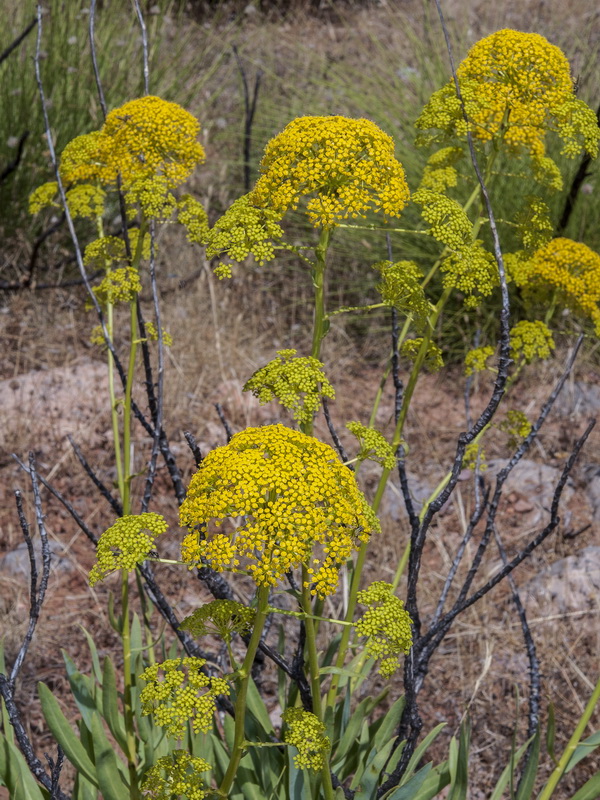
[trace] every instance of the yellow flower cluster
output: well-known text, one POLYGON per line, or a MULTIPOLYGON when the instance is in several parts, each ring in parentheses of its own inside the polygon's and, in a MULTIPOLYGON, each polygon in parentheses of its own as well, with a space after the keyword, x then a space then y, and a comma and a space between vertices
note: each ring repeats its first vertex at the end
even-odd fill
POLYGON ((429 234, 437 240, 453 250, 459 251, 472 244, 472 224, 467 215, 459 203, 443 194, 425 189, 420 189, 411 197, 415 203, 422 206, 421 215, 430 226, 429 234))
POLYGON ((366 460, 372 460, 382 465, 385 469, 392 470, 395 468, 397 461, 393 448, 381 433, 374 428, 370 428, 358 422, 354 421, 346 424, 346 428, 359 440, 360 451, 357 457, 359 462, 366 460))
POLYGON ((368 606, 367 610, 357 622, 355 626, 359 635, 368 637, 365 649, 369 657, 381 660, 379 672, 383 677, 390 677, 400 666, 398 655, 408 653, 412 644, 411 619, 402 601, 394 595, 392 585, 382 581, 375 581, 365 590, 358 592, 358 603, 368 606))
POLYGON ((44 208, 51 206, 58 207, 56 200, 58 193, 58 183, 54 181, 44 183, 35 189, 29 196, 28 203, 29 213, 33 215, 37 214, 44 208))
POLYGON ((194 733, 208 732, 213 723, 217 695, 229 695, 230 689, 226 679, 217 677, 209 677, 202 671, 206 661, 200 658, 185 657, 178 659, 171 659, 149 666, 139 677, 147 684, 140 693, 140 700, 142 707, 142 715, 146 716, 152 714, 157 725, 165 728, 167 735, 180 739, 185 736, 188 721, 194 733))
POLYGON ((101 187, 86 183, 74 186, 66 192, 66 198, 69 209, 73 218, 89 218, 94 219, 103 215, 104 208, 104 204, 106 193, 101 187))
POLYGON ((297 748, 298 752, 294 759, 294 763, 298 769, 309 769, 317 771, 321 770, 324 765, 331 746, 329 738, 325 734, 325 725, 313 714, 297 707, 289 707, 282 713, 282 718, 286 725, 284 736, 284 742, 297 748))
POLYGON ((464 247, 452 253, 442 261, 441 269, 444 274, 443 281, 444 288, 453 288, 465 294, 464 302, 467 308, 475 308, 481 298, 489 296, 499 283, 498 271, 494 257, 486 251, 481 240, 476 240, 470 245, 464 247))
POLYGON ((105 145, 101 131, 94 131, 74 138, 65 147, 61 155, 59 171, 61 178, 66 185, 84 181, 96 182, 105 185, 113 182, 114 178, 111 170, 107 168, 103 151, 105 145))
POLYGON ((98 286, 92 289, 100 304, 126 302, 132 302, 142 289, 141 281, 138 270, 132 267, 125 267, 110 270, 98 286))
POLYGON ((193 756, 185 750, 176 750, 169 755, 158 759, 144 774, 142 789, 144 796, 153 800, 170 800, 174 797, 184 797, 188 800, 203 800, 207 795, 213 793, 205 785, 201 775, 213 769, 210 764, 202 758, 193 756))
POLYGON ((60 159, 60 176, 66 184, 89 182, 99 186, 116 186, 119 177, 129 207, 128 212, 133 216, 138 205, 147 218, 167 219, 177 205, 171 190, 185 181, 198 163, 205 159, 204 151, 197 139, 200 127, 196 119, 180 106, 153 96, 146 96, 127 103, 109 113, 101 129, 75 138, 65 148, 60 159))
POLYGON ((386 305, 392 306, 402 313, 411 314, 417 327, 424 327, 431 311, 431 306, 421 285, 422 279, 422 274, 416 263, 412 261, 404 261, 394 262, 388 260, 375 263, 372 267, 380 273, 381 281, 376 287, 386 305))
POLYGON ((378 521, 359 490, 353 475, 340 461, 333 449, 312 437, 279 425, 247 429, 233 436, 228 445, 217 448, 208 454, 192 479, 180 511, 180 523, 192 531, 182 542, 182 559, 192 567, 207 563, 218 571, 235 568, 244 558, 249 574, 258 586, 274 586, 287 572, 304 564, 311 578, 313 593, 322 596, 332 594, 336 588, 339 568, 371 533, 380 529, 378 521), (214 532, 226 519, 237 520, 237 526, 228 534, 214 532))
MULTIPOLYGON (((528 151, 534 157, 544 157, 546 131, 555 130, 564 142, 563 155, 576 156, 583 148, 594 157, 597 153, 600 134, 594 112, 575 96, 568 62, 561 50, 537 34, 504 29, 484 38, 474 45, 458 68, 457 73, 472 134, 481 141, 502 140, 510 149, 528 151)), ((433 95, 415 125, 422 129, 441 129, 446 136, 465 136, 466 126, 453 81, 433 95)))
POLYGON ((138 206, 146 219, 154 219, 158 221, 166 221, 172 216, 177 204, 176 198, 169 190, 169 180, 163 175, 143 175, 127 184, 124 195, 127 206, 128 217, 133 220, 136 216, 138 206))
POLYGON ((180 623, 180 628, 189 632, 195 637, 199 638, 208 635, 214 635, 229 643, 234 634, 244 635, 249 633, 253 627, 256 611, 232 600, 213 600, 197 609, 180 623))
MULTIPOLYGON (((242 262, 251 254, 261 266, 274 258, 275 252, 272 240, 281 238, 283 231, 279 224, 281 214, 269 208, 259 208, 254 204, 250 195, 245 195, 234 202, 208 233, 206 239, 206 255, 208 259, 226 256, 233 261, 242 262)), ((231 265, 221 261, 215 270, 215 274, 220 278, 232 277, 231 265)))
POLYGON ((313 357, 298 357, 294 349, 277 351, 277 358, 255 372, 243 387, 243 391, 251 391, 262 405, 276 398, 284 408, 291 411, 294 418, 299 424, 310 424, 319 408, 322 397, 334 399, 335 393, 323 370, 323 363, 313 357))
POLYGON ((519 256, 510 260, 511 276, 524 291, 526 297, 537 297, 541 291, 548 297, 554 289, 562 301, 567 305, 590 319, 594 325, 596 334, 600 336, 600 256, 584 244, 565 238, 555 238, 538 250, 528 259, 519 256))
POLYGON ((341 116, 298 117, 288 124, 285 129, 267 144, 260 168, 261 175, 252 194, 253 202, 262 207, 272 209, 282 216, 290 209, 296 209, 301 198, 308 197, 306 208, 309 220, 315 227, 331 228, 344 219, 362 217, 370 210, 381 212, 387 217, 398 217, 410 197, 402 165, 394 157, 394 141, 371 121, 364 119, 352 119, 341 116))
MULTIPOLYGON (((158 331, 152 321, 146 321, 145 324, 145 329, 148 340, 154 341, 158 341, 158 331)), ((173 340, 171 334, 163 330, 162 332, 163 344, 168 347, 172 346, 173 340)))
POLYGON ((125 187, 144 176, 163 175, 170 189, 179 185, 189 177, 196 165, 205 160, 204 150, 197 140, 200 129, 198 121, 188 112, 176 103, 168 102, 154 96, 146 96, 126 103, 108 114, 101 132, 102 138, 101 148, 108 168, 112 170, 114 175, 120 174, 125 187))
MULTIPOLYGON (((106 193, 100 186, 88 183, 81 183, 73 187, 66 192, 67 205, 73 218, 95 218, 103 215, 106 193)), ((61 208, 58 196, 58 182, 52 181, 43 184, 35 189, 29 196, 29 212, 34 215, 40 212, 43 208, 52 207, 61 208)))
POLYGON ((495 348, 491 346, 482 346, 468 351, 465 357, 465 375, 469 376, 475 373, 481 372, 488 369, 487 361, 495 354, 495 348))
MULTIPOLYGON (((90 242, 86 247, 84 254, 84 264, 91 267, 107 269, 113 263, 127 263, 127 255, 124 239, 114 236, 104 236, 90 242)), ((132 253, 136 252, 139 242, 139 229, 133 228, 128 231, 129 240, 132 253)), ((150 254, 150 236, 145 233, 142 245, 141 257, 147 259, 150 254)))
POLYGON ((522 412, 517 410, 508 410, 505 419, 499 424, 498 428, 509 435, 508 448, 513 449, 519 445, 521 441, 528 436, 531 431, 532 426, 526 415, 522 412))
MULTIPOLYGON (((430 341, 427 348, 423 365, 429 372, 434 373, 440 370, 444 365, 442 352, 438 345, 430 341)), ((405 340, 402 344, 399 351, 401 357, 413 363, 415 362, 423 341, 422 337, 405 340)))
POLYGON ((487 465, 485 457, 485 452, 483 446, 477 442, 472 442, 466 446, 462 464, 463 469, 475 470, 477 467, 481 473, 487 471, 487 465))
POLYGON ((439 150, 430 156, 424 168, 419 190, 428 190, 438 193, 444 193, 450 188, 454 188, 458 182, 458 173, 454 165, 463 157, 463 149, 456 147, 447 147, 439 150))
POLYGON ((187 232, 187 239, 192 243, 202 244, 206 241, 209 229, 208 218, 205 210, 201 203, 189 194, 185 194, 177 201, 177 221, 185 227, 187 232))
POLYGON ((144 561, 154 548, 154 541, 155 537, 165 532, 168 526, 163 516, 155 513, 148 512, 138 515, 126 515, 116 520, 114 524, 101 535, 98 541, 96 553, 97 562, 92 568, 89 575, 90 586, 94 586, 97 582, 102 580, 110 573, 118 569, 132 570, 140 563, 144 561))
POLYGON ((543 360, 549 358, 555 346, 551 331, 543 321, 523 321, 517 323, 510 331, 510 357, 516 362, 522 361, 529 363, 536 359, 543 360))
POLYGON ((525 250, 531 252, 546 244, 552 238, 553 226, 550 217, 550 210, 547 204, 537 196, 528 196, 523 207, 517 214, 515 220, 518 230, 519 237, 525 250))

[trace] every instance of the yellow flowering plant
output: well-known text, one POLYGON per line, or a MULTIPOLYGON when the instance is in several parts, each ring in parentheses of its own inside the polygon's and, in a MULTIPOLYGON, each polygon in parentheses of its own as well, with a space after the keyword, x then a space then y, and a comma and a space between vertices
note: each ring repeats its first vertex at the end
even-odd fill
MULTIPOLYGON (((55 160, 55 178, 31 194, 30 211, 62 207, 69 219, 92 220, 97 235, 78 256, 100 322, 92 337, 107 349, 117 497, 95 477, 117 518, 98 538, 89 583, 96 591, 115 574, 120 578, 120 616, 109 606, 110 621, 122 640, 122 684, 109 657, 102 667, 92 642, 93 677, 82 676, 69 661, 69 675, 82 716, 76 735, 47 687, 40 689, 44 717, 77 773, 72 800, 251 798, 338 800, 428 800, 448 788, 453 798, 465 790, 469 739, 465 724, 446 761, 420 768, 424 750, 442 728, 432 732, 421 747, 418 698, 432 658, 456 617, 508 575, 557 526, 558 486, 548 528, 479 589, 470 587, 493 532, 503 482, 535 437, 552 403, 534 421, 512 408, 495 424, 501 400, 532 361, 551 358, 555 347, 551 326, 555 309, 565 307, 600 335, 600 257, 584 244, 555 235, 549 205, 537 194, 528 196, 512 220, 496 220, 489 199, 502 155, 527 161, 541 182, 557 190, 561 182, 560 167, 547 156, 547 137, 559 136, 566 157, 597 153, 600 132, 589 108, 575 96, 566 56, 539 35, 502 30, 474 44, 449 84, 434 94, 417 121, 418 143, 443 145, 428 158, 412 197, 392 138, 373 121, 336 115, 297 117, 267 143, 255 185, 210 226, 201 201, 180 189, 204 158, 197 120, 180 106, 148 94, 108 112, 101 129, 76 137, 55 160), (291 422, 250 427, 228 436, 227 443, 203 455, 189 436, 197 468, 185 488, 163 428, 161 376, 155 392, 151 357, 163 375, 163 347, 172 341, 161 325, 155 272, 156 226, 173 221, 183 226, 189 242, 204 246, 220 279, 251 257, 262 267, 286 250, 309 268, 315 300, 310 353, 287 347, 249 376, 243 388, 264 403, 279 403, 291 422), (460 299, 468 315, 501 293, 500 344, 482 338, 465 356, 466 395, 487 369, 495 381, 488 406, 458 439, 455 460, 420 509, 413 500, 406 464, 413 453, 408 415, 422 372, 441 370, 446 355, 435 334, 450 297, 460 299), (392 350, 368 418, 345 425, 356 441, 349 457, 330 417, 327 402, 336 398, 328 373, 327 332, 339 313, 385 312, 392 321, 392 350), (416 592, 425 542, 435 515, 446 506, 464 469, 474 471, 475 506, 435 610, 424 613, 416 592), (337 309, 327 276, 331 242, 349 229, 385 232, 387 256, 372 264, 378 301, 337 309), (389 477, 397 471, 410 529, 399 562, 388 564, 391 580, 364 584, 368 561, 381 547, 379 513, 389 477), (181 567, 205 582, 215 599, 190 610, 181 622, 155 577, 166 567, 181 567), (176 556, 164 545, 169 524, 161 514, 149 511, 159 451, 172 478, 183 533, 176 556), (481 493, 485 435, 496 424, 516 453, 496 480, 496 494, 481 493), (143 490, 137 492, 131 454, 134 414, 153 441, 143 490), (277 705, 268 708, 261 694, 261 657, 278 668, 277 705), (544 303, 546 318, 509 321, 509 286, 531 310, 544 303), (375 425, 388 375, 395 385, 391 432, 375 425), (464 203, 459 198, 468 143, 474 143, 477 182, 464 203), (476 553, 450 608, 449 593, 471 536, 479 536, 476 553), (149 414, 144 414, 134 399, 139 347, 143 353, 149 414), (503 261, 497 222, 517 231, 520 248, 503 261), (405 695, 390 702, 385 718, 374 713, 401 669, 405 695), (359 487, 356 474, 370 460, 378 483, 369 501, 359 487), (427 265, 412 257, 409 237, 426 236, 433 256, 427 265), (354 699, 376 672, 387 685, 379 698, 354 699), (304 218, 307 246, 288 236, 291 212, 304 218), (315 436, 315 420, 323 406, 335 449, 315 436), (150 282, 156 320, 144 323, 140 295, 150 282), (152 626, 155 607, 178 638, 173 645, 152 626), (420 218, 415 229, 396 227, 410 202, 420 218), (122 342, 118 336, 119 304, 129 308, 129 328, 122 342), (138 585, 142 617, 130 609, 130 576, 138 585), (272 619, 284 620, 281 631, 277 648, 269 640, 272 619), (119 205, 122 230, 114 232, 108 221, 119 205), (89 285, 86 268, 103 273, 96 286, 89 285), (127 368, 122 367, 116 343, 127 347, 127 368), (397 595, 405 580, 406 601, 397 595)), ((0 780, 22 766, 8 746, 0 751, 0 780)), ((510 774, 521 756, 535 774, 539 726, 530 754, 513 754, 510 774)), ((65 800, 53 775, 46 794, 65 800)), ((563 484, 583 443, 582 436, 564 472, 563 484)), ((541 795, 548 800, 554 777, 541 795)))

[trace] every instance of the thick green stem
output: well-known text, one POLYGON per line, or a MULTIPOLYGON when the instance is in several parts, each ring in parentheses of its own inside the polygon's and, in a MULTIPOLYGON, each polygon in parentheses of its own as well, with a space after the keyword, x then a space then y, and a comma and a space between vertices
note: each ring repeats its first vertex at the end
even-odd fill
MULTIPOLYGON (((115 390, 114 359, 112 352, 108 349, 108 375, 111 416, 116 470, 117 476, 117 485, 121 501, 123 501, 124 495, 124 486, 123 467, 121 451, 118 410, 118 403, 115 390)), ((109 338, 113 341, 114 321, 114 307, 112 303, 107 303, 106 327, 109 338)))
POLYGON ((219 795, 225 798, 229 796, 239 764, 244 753, 245 745, 244 725, 246 713, 247 694, 253 663, 260 641, 263 629, 268 613, 268 607, 269 591, 268 587, 260 587, 258 591, 258 599, 256 615, 252 633, 243 663, 238 672, 239 682, 235 707, 235 717, 234 740, 229 764, 219 790, 219 795))
POLYGON ((332 233, 332 229, 323 228, 320 233, 319 241, 315 251, 316 258, 313 269, 313 284, 315 291, 315 302, 313 332, 311 355, 317 359, 320 355, 321 343, 327 332, 327 327, 325 311, 325 295, 324 278, 326 263, 326 257, 332 233))
MULTIPOLYGON (((303 587, 301 601, 305 618, 306 639, 309 663, 309 673, 313 704, 313 712, 319 720, 324 723, 318 655, 316 641, 316 633, 312 611, 312 605, 309 584, 309 574, 303 565, 302 572, 303 587)), ((334 793, 328 759, 321 772, 322 784, 326 800, 334 800, 334 793)))
POLYGON ((131 469, 131 405, 138 337, 137 332, 137 313, 135 299, 130 304, 130 328, 131 334, 128 369, 126 383, 124 407, 123 436, 123 479, 124 483, 123 502, 123 515, 131 513, 131 482, 132 478, 131 469))
POLYGON ((132 672, 130 626, 129 615, 129 601, 128 570, 121 570, 121 604, 122 622, 121 633, 123 653, 123 667, 124 683, 123 706, 127 747, 127 757, 130 786, 130 796, 135 800, 141 797, 138 781, 137 768, 137 753, 132 696, 132 672))
POLYGON ((582 737, 596 706, 600 701, 600 677, 579 721, 577 726, 570 739, 556 767, 552 773, 547 783, 539 796, 537 800, 549 800, 551 797, 582 737))

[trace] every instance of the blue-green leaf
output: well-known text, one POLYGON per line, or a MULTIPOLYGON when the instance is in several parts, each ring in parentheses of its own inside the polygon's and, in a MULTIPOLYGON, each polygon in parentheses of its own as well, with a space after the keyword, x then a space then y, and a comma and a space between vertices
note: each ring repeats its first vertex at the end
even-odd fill
POLYGON ((570 800, 597 800, 600 796, 600 772, 597 772, 594 776, 587 781, 576 793, 570 800))
POLYGON ((99 715, 95 714, 92 721, 92 733, 94 744, 95 761, 99 787, 103 800, 130 800, 131 794, 124 766, 115 753, 114 749, 108 740, 99 715))
POLYGON ((565 774, 571 770, 583 759, 593 752, 597 748, 600 746, 600 731, 596 731, 587 738, 579 743, 570 758, 565 769, 565 774))
POLYGON ((56 740, 73 766, 97 787, 99 786, 95 767, 90 757, 84 748, 81 742, 74 733, 69 723, 63 714, 57 701, 48 687, 42 683, 38 683, 38 691, 44 716, 49 727, 56 740))

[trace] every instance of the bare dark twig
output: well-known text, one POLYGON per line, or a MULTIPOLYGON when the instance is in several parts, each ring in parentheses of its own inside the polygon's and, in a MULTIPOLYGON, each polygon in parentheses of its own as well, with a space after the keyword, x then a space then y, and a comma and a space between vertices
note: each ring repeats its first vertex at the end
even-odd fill
POLYGON ((201 463, 203 458, 202 453, 193 434, 189 431, 184 431, 184 436, 186 440, 194 458, 195 464, 198 469, 201 463))
MULTIPOLYGON (((507 576, 511 588, 512 596, 519 617, 529 664, 529 670, 528 727, 527 738, 531 738, 536 732, 539 726, 539 716, 541 689, 540 666, 536 651, 535 643, 529 626, 525 609, 521 600, 520 595, 512 574, 507 576)), ((494 538, 503 563, 506 567, 508 560, 506 552, 499 534, 494 525, 494 538)), ((527 763, 529 752, 523 763, 527 763)))
POLYGON ((67 438, 72 447, 79 462, 96 487, 107 501, 117 516, 122 516, 123 512, 122 505, 113 495, 92 469, 87 460, 71 435, 69 434, 67 438))
POLYGON ((237 47, 234 45, 232 48, 242 80, 245 111, 244 122, 244 181, 245 193, 249 193, 251 186, 251 178, 250 174, 251 166, 251 156, 252 128, 263 71, 259 68, 256 73, 251 97, 245 68, 239 55, 237 47))
POLYGON ((0 53, 0 64, 9 57, 9 56, 24 40, 34 28, 38 22, 37 17, 34 17, 26 27, 16 38, 11 44, 0 53))
POLYGON ((108 111, 100 75, 95 45, 95 23, 97 0, 90 0, 89 27, 89 38, 92 63, 97 89, 99 99, 102 111, 104 117, 106 117, 108 111))
POLYGON ((164 340, 161 317, 156 276, 155 241, 155 223, 151 220, 150 227, 150 275, 155 319, 158 338, 157 377, 157 384, 155 408, 155 412, 152 416, 155 430, 144 492, 141 507, 141 514, 148 510, 156 472, 156 467, 162 431, 163 417, 164 383, 164 340))
MULTIPOLYGON (((565 201, 559 222, 556 228, 555 236, 560 237, 566 229, 568 225, 576 203, 583 182, 590 174, 589 168, 593 158, 587 153, 582 159, 578 169, 572 181, 568 192, 566 196, 565 201)), ((595 113, 600 126, 600 104, 595 113)))
POLYGON ((59 782, 62 769, 64 762, 64 752, 58 744, 57 751, 57 758, 55 762, 47 753, 44 754, 51 771, 51 777, 50 800, 57 800, 60 796, 59 782))
POLYGON ((20 135, 17 145, 17 152, 14 159, 0 172, 0 183, 4 182, 18 167, 21 161, 25 143, 31 132, 27 130, 20 135))
POLYGON ((30 603, 28 627, 10 672, 9 681, 10 687, 13 691, 17 677, 25 658, 37 625, 44 600, 50 572, 51 559, 47 533, 45 527, 39 491, 34 455, 30 452, 29 461, 29 474, 33 490, 36 519, 41 544, 42 564, 42 574, 38 585, 38 576, 34 549, 29 529, 24 515, 20 492, 15 493, 20 524, 23 535, 27 545, 30 564, 30 603))
POLYGON ((53 787, 53 778, 49 777, 42 763, 36 756, 32 745, 28 737, 18 709, 14 701, 14 696, 7 678, 4 674, 0 673, 0 694, 3 698, 10 723, 14 731, 17 742, 29 769, 42 786, 50 792, 54 791, 53 797, 57 800, 71 800, 70 796, 65 794, 57 787, 53 787))
MULTIPOLYGON (((38 474, 37 477, 40 482, 61 503, 71 516, 82 531, 93 544, 97 544, 98 538, 91 530, 74 508, 65 497, 42 476, 38 474)), ((23 471, 30 475, 29 469, 13 452, 12 456, 23 471)))
POLYGON ((144 92, 147 96, 149 93, 149 53, 147 29, 146 26, 139 0, 133 0, 133 2, 140 28, 142 45, 143 67, 144 92))
POLYGON ((214 405, 227 437, 227 444, 232 439, 233 433, 232 429, 225 415, 222 407, 220 403, 215 403, 214 405))
MULTIPOLYGON (((328 401, 326 397, 322 397, 322 405, 325 418, 329 431, 337 451, 343 462, 347 463, 350 459, 337 433, 332 421, 329 409, 328 401)), ((351 463, 346 465, 354 472, 354 467, 351 463)))

